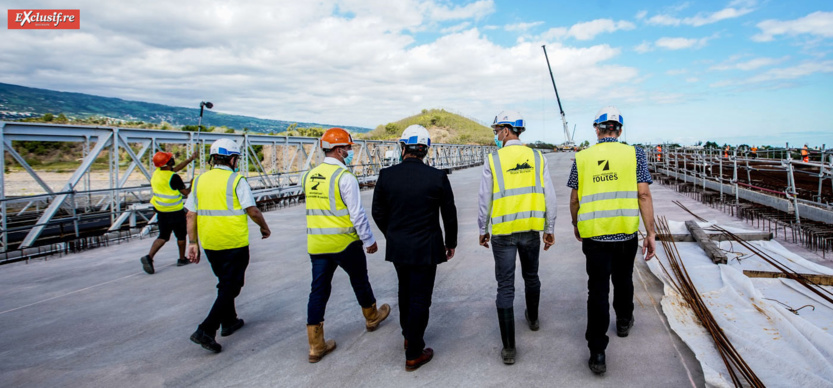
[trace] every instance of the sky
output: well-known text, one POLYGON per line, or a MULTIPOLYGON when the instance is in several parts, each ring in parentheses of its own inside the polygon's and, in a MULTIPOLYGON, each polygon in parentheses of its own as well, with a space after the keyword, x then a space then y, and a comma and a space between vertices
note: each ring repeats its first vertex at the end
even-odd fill
POLYGON ((528 122, 522 141, 564 142, 564 129, 541 45, 546 47, 570 132, 575 131, 575 142, 596 139, 591 125, 597 110, 610 104, 620 109, 625 122, 623 138, 630 143, 714 143, 832 146, 831 120, 825 117, 833 100, 833 1, 742 0, 659 2, 652 1, 396 0, 244 1, 71 1, 1 1, 6 9, 80 9, 80 30, 3 30, 0 39, 0 82, 195 108, 202 101, 212 101, 217 112, 291 121, 375 127, 433 108, 443 108, 489 125, 500 110, 518 110, 528 122))

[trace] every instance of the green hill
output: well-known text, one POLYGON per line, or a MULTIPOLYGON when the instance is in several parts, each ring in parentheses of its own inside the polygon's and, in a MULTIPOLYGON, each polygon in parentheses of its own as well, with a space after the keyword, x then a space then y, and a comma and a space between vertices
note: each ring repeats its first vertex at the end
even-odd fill
MULTIPOLYGON (((0 83, 0 120, 15 120, 42 116, 48 113, 56 115, 62 114, 69 118, 85 118, 97 116, 132 122, 140 121, 157 124, 168 123, 174 126, 196 125, 199 115, 199 109, 179 107, 136 101, 131 101, 79 93, 62 92, 44 89, 31 88, 17 85, 0 83)), ((370 128, 328 124, 298 122, 264 119, 246 116, 224 114, 205 110, 202 124, 219 127, 223 126, 239 130, 246 128, 252 131, 265 133, 286 131, 290 125, 295 124, 299 127, 327 127, 340 126, 354 133, 368 132, 370 128)))
POLYGON ((429 110, 423 109, 420 113, 398 121, 379 126, 362 136, 364 139, 384 140, 398 139, 406 127, 416 124, 421 125, 428 129, 432 143, 444 143, 494 145, 493 134, 491 129, 463 116, 448 112, 443 109, 433 109, 429 110))

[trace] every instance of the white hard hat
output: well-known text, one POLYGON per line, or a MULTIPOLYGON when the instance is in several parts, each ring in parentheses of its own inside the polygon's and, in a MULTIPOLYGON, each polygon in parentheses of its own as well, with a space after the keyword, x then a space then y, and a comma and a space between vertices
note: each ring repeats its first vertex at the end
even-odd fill
POLYGON ((218 155, 225 156, 238 155, 241 153, 240 148, 237 143, 233 140, 225 138, 222 138, 217 140, 211 145, 210 150, 210 155, 218 155))
POLYGON ((597 113, 594 120, 594 125, 603 123, 609 121, 613 121, 617 122, 621 125, 624 125, 623 118, 621 114, 617 108, 613 106, 607 106, 600 109, 597 113))
POLYGON ((399 142, 405 144, 406 146, 411 145, 417 145, 421 144, 423 145, 430 146, 431 142, 429 133, 426 128, 420 125, 409 125, 403 132, 399 142))
POLYGON ((525 121, 519 112, 515 111, 502 111, 496 116, 492 125, 492 129, 499 125, 510 125, 516 133, 522 133, 525 129, 525 121))

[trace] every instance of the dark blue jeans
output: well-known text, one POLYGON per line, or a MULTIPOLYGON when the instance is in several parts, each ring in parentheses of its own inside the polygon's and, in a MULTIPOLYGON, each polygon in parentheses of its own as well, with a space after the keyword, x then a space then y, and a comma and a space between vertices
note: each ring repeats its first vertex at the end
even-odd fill
POLYGON ((634 288, 632 278, 634 262, 638 245, 636 237, 626 241, 618 242, 600 242, 589 239, 583 239, 582 249, 586 257, 586 271, 588 275, 587 326, 585 337, 591 352, 601 352, 606 349, 609 339, 606 333, 610 324, 609 303, 609 293, 611 280, 613 284, 613 307, 618 320, 628 321, 632 316, 634 307, 633 300, 634 288))
POLYGON ((520 257, 521 268, 525 286, 526 295, 540 295, 541 284, 538 276, 539 254, 541 241, 539 232, 531 231, 515 233, 508 235, 496 235, 491 238, 493 255, 495 262, 495 274, 498 285, 497 290, 496 303, 497 309, 513 308, 515 287, 514 287, 516 255, 520 257))
POLYGON ((244 284, 245 272, 249 262, 249 246, 225 250, 205 250, 206 257, 210 264, 213 272, 218 279, 216 299, 208 315, 200 326, 201 329, 210 335, 214 335, 221 324, 228 325, 236 322, 237 316, 235 305, 235 299, 239 294, 244 284))
POLYGON ((429 309, 431 305, 437 265, 411 265, 394 263, 399 283, 399 293, 398 297, 400 314, 400 324, 403 336, 408 342, 408 348, 406 352, 406 360, 412 360, 420 357, 425 346, 424 335, 429 319, 429 309))
POLYGON ((367 274, 366 257, 360 240, 352 243, 341 253, 310 255, 312 267, 312 277, 311 290, 308 303, 308 325, 315 325, 324 321, 326 306, 332 290, 331 282, 336 268, 340 267, 348 274, 353 289, 359 304, 364 308, 371 307, 376 301, 367 274))

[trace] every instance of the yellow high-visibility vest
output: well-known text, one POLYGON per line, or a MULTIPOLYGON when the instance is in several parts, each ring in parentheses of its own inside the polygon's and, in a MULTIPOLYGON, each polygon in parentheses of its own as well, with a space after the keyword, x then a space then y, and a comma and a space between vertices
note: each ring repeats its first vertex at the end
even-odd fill
POLYGON ((502 148, 488 156, 492 175, 493 184, 491 218, 492 230, 492 235, 506 235, 519 232, 532 231, 543 231, 545 226, 546 203, 544 194, 543 159, 541 152, 525 146, 514 145, 502 148))
POLYGON ((163 170, 156 168, 151 178, 152 197, 150 201, 158 212, 173 212, 183 209, 184 203, 183 197, 179 191, 171 188, 170 183, 171 179, 175 173, 170 170, 163 170))
POLYGON ((242 208, 236 193, 236 188, 243 176, 235 172, 219 168, 215 168, 195 178, 192 194, 197 211, 197 220, 198 234, 203 248, 211 250, 224 250, 244 247, 249 245, 248 236, 248 222, 246 210, 242 208))
POLYGON ((341 166, 326 163, 322 164, 309 171, 303 178, 306 207, 308 254, 315 254, 340 253, 352 243, 359 240, 359 237, 349 215, 348 209, 342 199, 338 182, 344 174, 351 173, 341 166))
POLYGON ((577 224, 581 238, 588 238, 619 233, 632 234, 638 230, 639 222, 639 210, 636 167, 636 155, 634 147, 615 142, 606 142, 597 144, 575 155, 578 174, 578 196, 580 204, 577 224))

